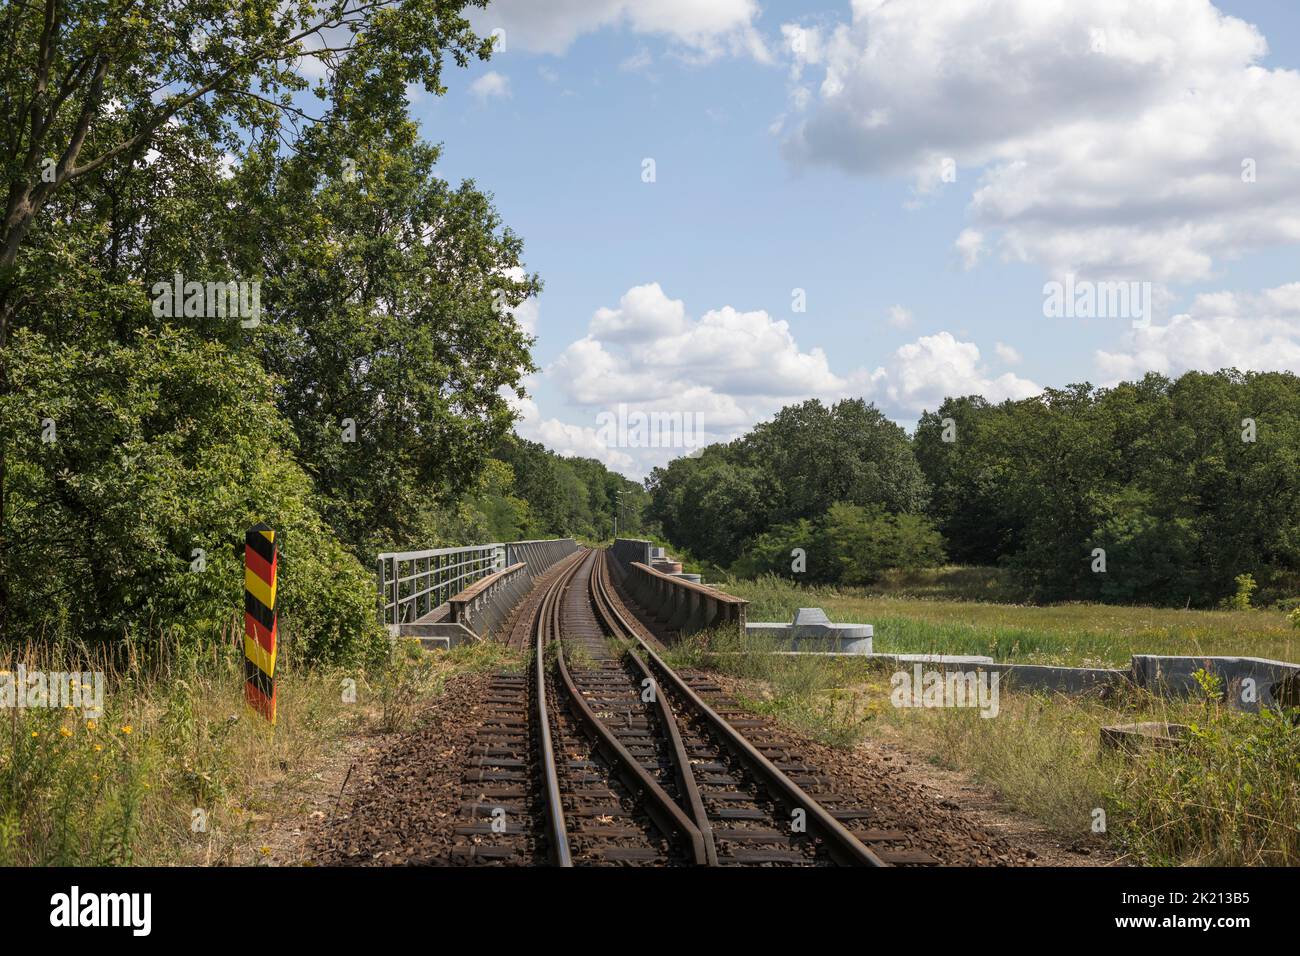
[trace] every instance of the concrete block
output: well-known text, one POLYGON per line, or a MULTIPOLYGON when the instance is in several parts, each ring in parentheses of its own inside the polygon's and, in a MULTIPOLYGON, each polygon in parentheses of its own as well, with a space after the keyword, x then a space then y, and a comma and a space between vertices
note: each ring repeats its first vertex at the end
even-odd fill
POLYGON ((1153 721, 1103 727, 1100 731, 1100 741, 1103 748, 1118 749, 1134 752, 1145 747, 1177 747, 1186 745, 1185 736, 1189 727, 1182 724, 1153 721))
POLYGON ((1062 693, 1080 693, 1121 686, 1129 681, 1129 671, 1106 668, 1093 668, 1005 663, 989 665, 987 669, 999 671, 1003 674, 1004 685, 1015 690, 1044 690, 1062 693))
POLYGON ((1223 698, 1228 707, 1248 712, 1258 712, 1261 707, 1279 707, 1277 695, 1283 692, 1283 681, 1300 673, 1300 665, 1287 662, 1252 657, 1133 655, 1131 665, 1134 683, 1158 693, 1173 696, 1195 696, 1202 692, 1193 674, 1203 668, 1223 682, 1223 698))
POLYGON ((790 624, 770 622, 753 622, 746 625, 747 634, 768 638, 783 644, 788 643, 788 650, 796 652, 870 654, 872 649, 873 626, 861 624, 833 624, 821 608, 799 608, 790 624))
POLYGON ((440 622, 442 623, 409 623, 401 625, 401 636, 417 638, 425 649, 439 649, 448 650, 461 644, 478 640, 478 635, 460 623, 440 622))
POLYGON ((971 669, 993 664, 993 658, 979 655, 908 654, 872 653, 866 656, 884 663, 902 664, 923 663, 945 665, 952 668, 971 669))

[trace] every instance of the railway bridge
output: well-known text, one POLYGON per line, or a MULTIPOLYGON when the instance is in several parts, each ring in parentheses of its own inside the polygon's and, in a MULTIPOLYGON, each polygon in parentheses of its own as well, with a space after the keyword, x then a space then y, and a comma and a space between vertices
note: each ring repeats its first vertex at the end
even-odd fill
POLYGON ((672 644, 695 632, 744 627, 746 602, 665 568, 648 542, 620 539, 609 549, 584 548, 570 538, 379 555, 376 572, 380 614, 392 635, 418 638, 429 648, 450 648, 467 641, 495 639, 525 652, 526 669, 493 675, 475 727, 447 864, 864 866, 923 865, 939 862, 924 847, 922 828, 889 820, 814 766, 775 726, 738 707, 713 675, 672 664, 672 644))

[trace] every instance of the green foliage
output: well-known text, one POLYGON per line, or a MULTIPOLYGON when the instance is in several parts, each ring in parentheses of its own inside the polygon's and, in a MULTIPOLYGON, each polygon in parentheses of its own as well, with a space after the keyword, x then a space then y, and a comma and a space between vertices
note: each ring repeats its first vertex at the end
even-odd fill
POLYGON ((667 538, 697 557, 726 567, 740 560, 743 567, 762 570, 788 568, 790 547, 804 547, 833 580, 833 559, 814 555, 808 538, 797 539, 805 527, 800 521, 820 521, 836 503, 894 514, 919 514, 928 498, 927 485, 901 428, 886 419, 875 407, 860 400, 845 400, 828 408, 816 399, 782 409, 772 421, 760 424, 752 432, 731 444, 710 446, 698 457, 681 458, 653 471, 647 483, 652 499, 646 516, 658 522, 667 538))
POLYGON ((831 506, 821 524, 822 540, 818 550, 824 550, 839 568, 838 581, 851 586, 876 582, 887 569, 916 569, 941 563, 945 557, 942 538, 927 519, 919 515, 899 514, 889 515, 842 503, 831 506))
POLYGON ((1205 720, 1189 724, 1183 747, 1157 748, 1141 755, 1131 773, 1123 775, 1110 794, 1116 836, 1142 862, 1150 864, 1187 863, 1206 865, 1296 865, 1300 860, 1300 810, 1295 783, 1300 760, 1300 723, 1266 709, 1257 715, 1236 713, 1215 707, 1205 720))
POLYGON ((1237 589, 1234 594, 1224 602, 1226 608, 1234 610, 1250 610, 1252 606, 1251 602, 1253 593, 1257 590, 1258 586, 1252 574, 1247 573, 1237 576, 1234 580, 1237 589))
POLYGON ((235 202, 257 224, 255 250, 238 249, 265 278, 265 319, 255 339, 262 363, 277 381, 276 402, 298 435, 298 456, 317 484, 327 519, 362 559, 391 543, 427 540, 429 529, 423 521, 429 503, 447 505, 473 489, 493 447, 508 434, 513 417, 502 391, 521 391, 521 375, 532 370, 527 337, 507 312, 541 289, 536 277, 510 278, 522 273, 520 240, 501 224, 488 199, 469 182, 455 187, 434 175, 439 150, 417 141, 413 122, 405 119, 360 145, 354 130, 345 126, 315 127, 294 155, 282 158, 267 147, 247 160, 234 175, 235 202), (340 167, 341 156, 355 156, 355 170, 340 167))
POLYGON ((730 569, 733 576, 752 578, 768 572, 815 584, 863 585, 877 582, 887 570, 914 570, 942 563, 944 556, 943 541, 927 518, 919 515, 889 514, 837 501, 816 521, 804 519, 774 527, 757 536, 730 569), (795 570, 793 551, 803 549, 804 570, 795 570))
POLYGON ((143 333, 135 343, 92 353, 69 347, 56 349, 41 335, 19 331, 9 348, 10 374, 19 391, 0 398, 0 425, 16 439, 10 450, 10 538, 0 563, 11 597, 11 625, 22 634, 107 639, 126 634, 151 639, 162 629, 193 637, 215 638, 241 605, 243 536, 248 527, 261 520, 276 528, 281 553, 279 610, 307 656, 326 660, 369 651, 378 637, 368 574, 338 543, 312 507, 312 485, 285 449, 293 436, 269 401, 269 388, 258 366, 188 332, 143 333))
POLYGON ((595 541, 612 539, 614 518, 617 513, 619 537, 639 537, 644 531, 643 514, 649 496, 641 486, 611 471, 594 459, 558 456, 539 444, 511 435, 498 444, 493 453, 495 458, 509 465, 514 478, 514 493, 528 504, 529 523, 526 537, 576 536, 595 541))
MULTIPOLYGON (((13 215, 0 228, 0 639, 38 636, 155 641, 163 631, 197 642, 227 626, 241 604, 240 544, 244 530, 259 519, 276 528, 281 548, 280 610, 285 631, 306 658, 323 661, 378 653, 371 562, 376 551, 602 530, 613 525, 614 492, 630 485, 594 462, 564 462, 537 449, 554 479, 533 477, 493 451, 512 445, 509 391, 521 394, 531 343, 511 313, 541 285, 522 265, 522 245, 474 182, 450 183, 436 173, 440 148, 421 142, 407 105, 409 83, 440 94, 442 62, 489 56, 491 42, 473 35, 460 0, 403 0, 332 11, 307 2, 237 4, 220 0, 199 10, 146 2, 127 13, 100 3, 68 7, 45 43, 42 7, 14 6, 0 14, 11 55, 0 66, 0 116, 14 133, 0 153, 13 215), (182 281, 260 283, 261 313, 251 325, 223 315, 161 315, 152 308, 154 284, 182 281), (309 119, 301 104, 310 84, 293 69, 304 42, 323 23, 347 42, 319 54, 327 66, 309 119), (48 156, 66 158, 49 178, 37 166, 48 156), (553 491, 565 507, 547 509, 553 491)), ((640 503, 627 494, 627 515, 639 525, 640 503)))
POLYGON ((1105 390, 1083 385, 1047 390, 1040 397, 993 406, 978 398, 949 399, 919 422, 914 444, 917 459, 934 489, 931 511, 955 561, 1006 564, 1038 599, 1088 599, 1210 607, 1233 595, 1238 575, 1251 574, 1260 584, 1260 598, 1275 600, 1293 589, 1293 575, 1300 566, 1300 381, 1291 373, 1256 373, 1227 370, 1211 374, 1191 372, 1174 381, 1155 374, 1105 390), (1106 550, 1106 574, 1091 571, 1092 549, 1106 550), (955 441, 943 442, 943 419, 955 422, 955 441), (1256 422, 1254 440, 1248 440, 1244 420, 1256 422))

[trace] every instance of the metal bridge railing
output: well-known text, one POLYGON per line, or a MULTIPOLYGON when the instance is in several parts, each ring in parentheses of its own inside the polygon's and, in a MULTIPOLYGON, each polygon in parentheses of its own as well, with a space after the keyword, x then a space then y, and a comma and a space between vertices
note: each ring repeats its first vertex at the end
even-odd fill
POLYGON ((377 581, 381 622, 393 633, 397 633, 399 625, 412 622, 444 604, 452 597, 475 581, 505 567, 506 547, 502 542, 464 547, 381 553, 377 557, 377 581))

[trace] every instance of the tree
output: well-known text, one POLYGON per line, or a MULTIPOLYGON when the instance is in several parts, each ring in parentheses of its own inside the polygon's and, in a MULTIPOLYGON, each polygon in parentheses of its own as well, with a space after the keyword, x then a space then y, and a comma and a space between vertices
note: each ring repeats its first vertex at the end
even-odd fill
POLYGON ((364 142, 333 126, 316 130, 291 158, 259 155, 235 173, 240 228, 254 239, 251 268, 265 276, 266 317, 255 338, 264 365, 278 379, 277 403, 295 427, 302 459, 327 501, 326 515, 361 557, 386 546, 410 547, 430 536, 416 521, 429 494, 444 505, 470 489, 492 450, 508 434, 514 415, 502 394, 507 389, 522 395, 521 376, 532 369, 528 340, 509 311, 541 289, 537 277, 523 277, 520 241, 502 225, 488 198, 468 182, 455 188, 433 174, 439 151, 418 141, 413 123, 405 120, 364 142), (341 167, 351 148, 356 166, 341 167))
POLYGON ((520 267, 520 246, 472 182, 449 187, 431 171, 438 151, 417 141, 405 98, 409 82, 440 93, 443 58, 487 57, 491 44, 474 36, 454 0, 167 4, 151 0, 15 2, 1 11, 0 115, 4 116, 6 213, 0 236, 0 634, 12 620, 102 637, 212 624, 210 603, 177 555, 178 544, 204 536, 215 540, 252 516, 281 523, 287 548, 306 546, 319 562, 286 553, 286 600, 315 604, 316 626, 335 635, 313 643, 322 656, 355 651, 373 631, 373 589, 359 562, 380 539, 418 538, 477 519, 464 500, 512 417, 498 390, 518 387, 530 344, 508 313, 540 285, 520 267), (160 315, 151 302, 152 284, 177 274, 204 282, 263 282, 264 312, 251 327, 211 313, 160 315), (323 106, 313 116, 296 61, 308 47, 327 67, 313 93, 323 106), (353 419, 375 480, 340 446, 344 417, 353 419), (40 442, 42 416, 58 427, 58 444, 40 442), (23 536, 38 513, 44 538, 23 536), (289 566, 312 567, 316 576, 298 578, 289 566), (109 418, 94 425, 84 417, 91 408, 109 418))
POLYGON ((268 383, 253 363, 189 332, 170 331, 106 349, 54 348, 40 334, 21 329, 9 345, 16 391, 0 400, 0 429, 13 436, 11 544, 0 557, 0 571, 11 585, 11 629, 28 637, 72 637, 81 642, 107 641, 127 635, 149 642, 162 630, 187 639, 216 634, 242 604, 243 537, 248 526, 263 520, 276 529, 281 553, 279 611, 305 657, 330 661, 375 652, 382 644, 369 573, 339 544, 314 508, 311 482, 286 450, 292 434, 271 403, 268 383))
POLYGON ((927 519, 920 515, 889 514, 844 503, 835 503, 819 523, 816 551, 823 554, 831 580, 848 585, 872 584, 888 569, 910 570, 932 566, 944 560, 943 540, 927 519))
POLYGON ((463 65, 471 56, 488 57, 492 41, 475 37, 462 13, 467 0, 335 0, 322 4, 306 0, 210 0, 201 4, 174 4, 156 0, 38 0, 8 4, 0 15, 0 36, 8 53, 0 67, 0 124, 6 131, 4 154, 5 219, 0 227, 0 348, 18 302, 14 272, 25 240, 52 198, 84 180, 142 157, 169 124, 177 123, 236 152, 246 135, 294 133, 292 122, 312 119, 293 97, 310 86, 295 67, 308 51, 344 82, 343 110, 395 108, 405 83, 421 81, 427 90, 440 93, 444 53, 463 65))

